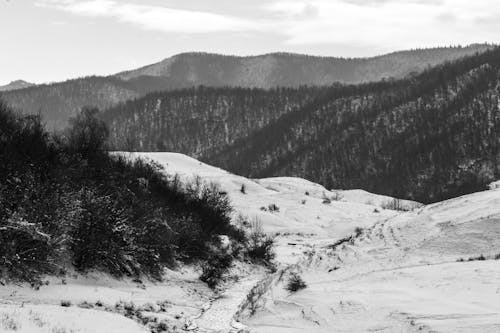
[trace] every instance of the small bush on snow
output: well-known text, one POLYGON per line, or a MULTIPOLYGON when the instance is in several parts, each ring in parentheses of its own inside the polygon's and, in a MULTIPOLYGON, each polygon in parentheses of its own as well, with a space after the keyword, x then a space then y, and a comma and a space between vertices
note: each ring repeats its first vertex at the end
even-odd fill
POLYGON ((290 276, 289 280, 286 286, 286 290, 287 290, 293 293, 298 291, 307 287, 307 285, 300 275, 294 272, 290 274, 290 276))
POLYGON ((487 259, 484 257, 485 256, 481 254, 480 256, 476 257, 472 257, 467 260, 469 261, 484 261, 487 259))
POLYGON ((72 304, 71 301, 67 300, 62 300, 60 304, 63 307, 71 307, 72 304))
POLYGON ((268 211, 273 212, 278 212, 280 211, 279 207, 276 204, 272 203, 274 204, 269 204, 268 207, 268 211))
POLYGON ((248 238, 248 243, 246 253, 249 259, 257 263, 262 263, 269 267, 272 267, 272 260, 274 259, 275 255, 273 248, 274 243, 274 239, 264 233, 260 220, 255 220, 252 224, 250 232, 248 238))

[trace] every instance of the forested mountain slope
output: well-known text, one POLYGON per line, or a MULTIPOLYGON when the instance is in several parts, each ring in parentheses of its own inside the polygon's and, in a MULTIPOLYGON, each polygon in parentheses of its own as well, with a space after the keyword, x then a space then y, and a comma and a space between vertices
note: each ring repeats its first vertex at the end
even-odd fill
POLYGON ((40 114, 43 121, 49 129, 61 129, 67 126, 69 119, 74 116, 85 106, 94 106, 100 108, 105 108, 110 107, 120 102, 136 97, 140 95, 130 84, 124 84, 120 80, 100 77, 88 77, 54 84, 40 85, 18 90, 4 92, 1 96, 14 108, 25 114, 40 114))
POLYGON ((67 126, 69 119, 76 114, 85 106, 94 106, 100 108, 107 108, 128 100, 140 97, 152 92, 175 90, 203 85, 214 87, 255 87, 259 88, 288 87, 297 87, 303 85, 330 85, 335 82, 348 83, 356 83, 381 80, 388 77, 400 78, 412 72, 420 72, 428 67, 489 49, 492 45, 477 44, 466 47, 455 47, 413 50, 393 53, 372 58, 354 59, 332 58, 280 53, 251 57, 238 57, 200 53, 186 53, 169 58, 159 63, 135 70, 106 77, 88 77, 57 83, 36 86, 26 89, 1 92, 3 99, 13 107, 27 114, 41 114, 44 121, 50 129, 61 129, 67 126))
POLYGON ((143 98, 126 102, 104 112, 101 118, 109 125, 111 145, 119 150, 134 151, 173 151, 197 156, 209 152, 214 153, 265 126, 285 114, 299 109, 327 91, 329 88, 278 88, 269 90, 242 88, 207 88, 201 87, 162 93, 153 93, 143 98))
POLYGON ((450 64, 443 65, 408 79, 353 86, 338 87, 304 107, 283 116, 275 122, 232 145, 219 154, 205 154, 204 158, 207 162, 247 176, 260 177, 277 175, 300 176, 323 184, 331 188, 361 188, 381 193, 413 199, 423 202, 432 202, 482 189, 499 175, 498 163, 500 124, 500 48, 450 64))

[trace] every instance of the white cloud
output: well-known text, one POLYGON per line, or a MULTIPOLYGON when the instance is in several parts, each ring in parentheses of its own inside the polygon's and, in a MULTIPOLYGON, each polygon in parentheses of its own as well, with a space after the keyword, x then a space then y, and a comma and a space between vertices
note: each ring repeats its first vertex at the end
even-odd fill
POLYGON ((214 1, 213 12, 180 9, 181 3, 169 1, 170 7, 154 5, 132 3, 133 0, 122 1, 114 0, 38 0, 38 5, 65 11, 80 16, 111 18, 117 21, 136 25, 144 29, 189 34, 236 32, 257 32, 265 36, 273 35, 281 45, 294 47, 312 45, 348 45, 359 48, 375 46, 389 50, 419 47, 470 43, 488 41, 497 43, 500 39, 497 33, 499 25, 500 9, 496 0, 304 0, 273 0, 264 2, 260 0, 248 6, 253 6, 252 16, 239 12, 239 16, 226 10, 224 15, 216 12, 228 8, 222 8, 214 1), (255 13, 262 13, 261 17, 255 19, 255 13))
POLYGON ((356 4, 360 6, 380 6, 388 4, 401 3, 425 4, 437 5, 442 4, 444 0, 341 0, 339 1, 354 4, 356 4))
POLYGON ((499 38, 494 23, 483 19, 478 23, 478 18, 491 17, 500 18, 500 8, 495 0, 368 0, 277 0, 263 7, 279 21, 279 29, 287 38, 285 43, 292 45, 323 44, 372 45, 384 46, 389 49, 394 49, 455 44, 465 44, 486 41, 499 42, 499 38), (309 6, 316 8, 316 16, 308 20, 297 19, 298 15, 309 6))
POLYGON ((144 5, 120 2, 112 0, 41 0, 36 3, 39 6, 57 9, 77 15, 93 17, 106 17, 113 18, 121 22, 134 24, 148 30, 154 30, 167 32, 190 33, 235 32, 257 30, 261 28, 259 24, 255 22, 241 18, 205 12, 176 9, 162 6, 144 5))

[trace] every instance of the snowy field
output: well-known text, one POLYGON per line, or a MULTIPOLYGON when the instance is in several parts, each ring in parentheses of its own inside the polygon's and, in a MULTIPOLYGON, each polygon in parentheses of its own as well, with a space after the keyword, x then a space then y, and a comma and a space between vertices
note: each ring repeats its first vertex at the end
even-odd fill
POLYGON ((181 154, 169 153, 123 153, 132 158, 140 156, 160 163, 169 174, 178 174, 184 182, 198 175, 205 181, 218 183, 228 194, 235 209, 234 222, 238 221, 238 215, 260 222, 267 233, 276 237, 278 272, 266 276, 262 269, 238 263, 232 272, 234 279, 219 296, 196 279, 199 273, 194 266, 166 272, 165 282, 115 280, 101 274, 46 279, 48 283, 37 290, 25 285, 0 285, 0 332, 47 332, 51 333, 78 332, 146 332, 145 328, 135 320, 127 318, 127 311, 141 312, 141 317, 151 316, 169 323, 169 327, 178 331, 207 332, 236 332, 242 329, 257 332, 500 332, 500 261, 493 260, 500 251, 500 190, 495 189, 420 208, 416 202, 398 201, 398 207, 415 210, 404 212, 385 209, 394 199, 359 190, 329 191, 321 186, 302 179, 285 177, 254 180, 234 175, 181 154), (300 272, 308 287, 291 295, 284 288, 291 271, 300 272), (256 294, 257 306, 250 316, 248 293, 256 294), (467 261, 482 255, 486 260, 467 261))

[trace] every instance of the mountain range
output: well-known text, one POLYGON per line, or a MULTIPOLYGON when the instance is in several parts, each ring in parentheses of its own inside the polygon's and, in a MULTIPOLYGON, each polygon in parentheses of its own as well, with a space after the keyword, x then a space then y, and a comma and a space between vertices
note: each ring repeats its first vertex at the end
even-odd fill
POLYGON ((468 47, 461 47, 439 48, 397 52, 370 58, 346 58, 324 57, 287 53, 274 53, 248 57, 226 56, 217 54, 197 53, 186 53, 174 56, 157 63, 136 70, 120 73, 115 76, 126 81, 137 79, 143 77, 154 77, 163 80, 163 90, 168 90, 203 85, 213 87, 221 87, 225 86, 259 88, 267 89, 275 87, 296 87, 304 85, 315 86, 330 85, 335 82, 347 84, 356 84, 366 82, 378 81, 385 78, 401 78, 413 72, 418 72, 427 67, 436 65, 445 61, 451 61, 458 58, 487 50, 489 45, 476 44, 468 47))
POLYGON ((153 65, 107 77, 89 77, 48 85, 41 85, 1 93, 5 101, 27 113, 40 113, 48 127, 61 130, 82 107, 88 105, 104 109, 100 116, 109 126, 111 149, 131 151, 173 151, 187 154, 235 173, 254 178, 285 175, 305 178, 322 184, 329 188, 360 188, 379 193, 429 203, 480 190, 500 176, 498 165, 500 142, 498 138, 500 127, 500 49, 489 45, 474 45, 464 48, 442 48, 401 52, 368 59, 324 58, 280 53, 254 57, 234 57, 198 53, 182 54, 153 65))
POLYGON ((248 177, 265 177, 285 175, 302 177, 325 185, 329 188, 361 188, 383 194, 407 198, 427 203, 437 201, 480 190, 500 175, 498 167, 500 122, 500 49, 496 48, 487 52, 440 65, 403 79, 360 84, 263 90, 246 88, 201 88, 151 94, 105 111, 102 116, 109 125, 113 144, 120 149, 142 151, 174 151, 196 156, 209 163, 248 177))
POLYGON ((241 57, 202 53, 186 53, 177 55, 155 64, 138 69, 104 77, 95 76, 75 79, 57 83, 37 85, 23 89, 10 89, 2 93, 2 98, 15 108, 29 114, 41 114, 48 128, 59 130, 65 128, 69 120, 85 106, 94 106, 104 110, 127 100, 138 98, 157 91, 168 91, 199 86, 222 87, 226 86, 269 89, 278 87, 319 86, 328 86, 335 83, 356 84, 392 78, 398 79, 444 62, 486 51, 493 46, 486 44, 475 44, 465 47, 454 47, 410 50, 369 58, 349 58, 319 57, 285 53, 277 53, 248 57, 241 57))

